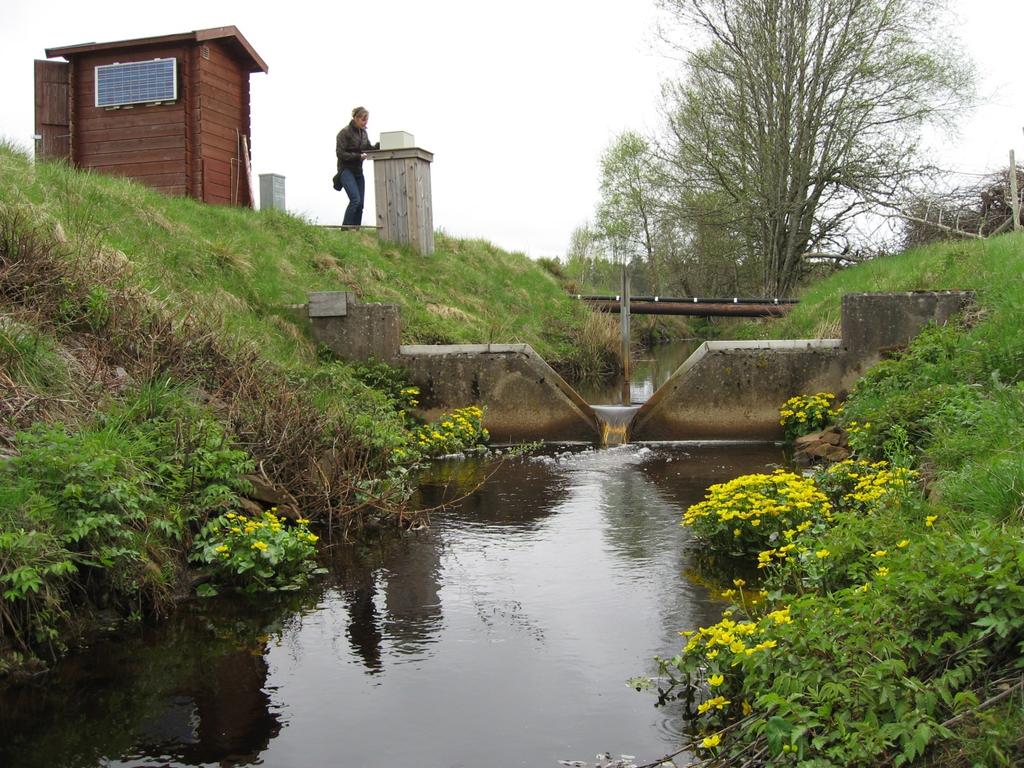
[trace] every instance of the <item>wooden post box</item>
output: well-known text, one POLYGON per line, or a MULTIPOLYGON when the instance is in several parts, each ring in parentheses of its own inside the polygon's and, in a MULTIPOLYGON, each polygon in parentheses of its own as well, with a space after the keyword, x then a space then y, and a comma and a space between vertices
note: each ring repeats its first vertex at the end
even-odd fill
POLYGON ((434 252, 430 171, 433 154, 420 148, 406 148, 373 152, 376 214, 380 235, 384 240, 411 245, 425 256, 434 252))

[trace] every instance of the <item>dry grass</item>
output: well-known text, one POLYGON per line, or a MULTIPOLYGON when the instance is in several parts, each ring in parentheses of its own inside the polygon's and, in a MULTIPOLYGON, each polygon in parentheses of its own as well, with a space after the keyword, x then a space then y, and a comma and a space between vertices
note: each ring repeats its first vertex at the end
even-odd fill
POLYGON ((465 312, 457 308, 439 304, 427 303, 427 310, 431 313, 446 319, 455 319, 464 322, 471 322, 472 318, 465 312))

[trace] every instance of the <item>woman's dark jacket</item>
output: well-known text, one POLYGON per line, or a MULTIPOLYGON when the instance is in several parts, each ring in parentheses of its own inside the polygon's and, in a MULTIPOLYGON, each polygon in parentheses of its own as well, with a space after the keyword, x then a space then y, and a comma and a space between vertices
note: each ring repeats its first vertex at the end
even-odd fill
POLYGON ((336 145, 336 151, 338 162, 338 173, 347 168, 358 174, 362 174, 362 161, 361 154, 370 150, 379 149, 379 143, 373 146, 369 141, 367 131, 358 127, 352 121, 337 134, 336 145))

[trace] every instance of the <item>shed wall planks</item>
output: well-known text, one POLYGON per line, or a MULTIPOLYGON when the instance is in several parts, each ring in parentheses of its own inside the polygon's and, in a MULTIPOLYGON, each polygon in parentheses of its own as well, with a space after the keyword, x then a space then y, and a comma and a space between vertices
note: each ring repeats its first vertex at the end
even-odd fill
POLYGON ((212 41, 206 44, 207 55, 199 56, 200 84, 192 98, 197 110, 201 136, 200 151, 203 162, 203 199, 210 203, 252 205, 252 196, 246 176, 242 171, 244 166, 240 136, 248 134, 249 99, 248 94, 248 73, 230 55, 219 42, 212 41))
POLYGON ((176 58, 181 63, 188 52, 182 44, 138 49, 94 52, 76 58, 72 85, 75 103, 75 119, 73 128, 74 162, 79 166, 114 175, 131 177, 149 186, 177 194, 185 194, 183 181, 187 176, 187 135, 185 131, 185 108, 181 97, 183 86, 179 69, 179 98, 176 102, 109 109, 95 106, 95 67, 106 64, 145 61, 157 58, 176 58))
POLYGON ((37 146, 37 156, 68 156, 76 166, 131 178, 170 194, 186 195, 212 203, 253 205, 241 140, 250 130, 250 72, 266 68, 260 61, 255 69, 246 50, 227 38, 187 38, 176 36, 147 41, 126 41, 126 45, 73 46, 61 52, 70 62, 36 61, 36 131, 45 137, 37 146), (95 107, 95 67, 104 64, 148 61, 157 58, 177 59, 178 95, 174 103, 132 105, 115 110, 95 107), (64 134, 64 145, 59 144, 60 134, 64 134))

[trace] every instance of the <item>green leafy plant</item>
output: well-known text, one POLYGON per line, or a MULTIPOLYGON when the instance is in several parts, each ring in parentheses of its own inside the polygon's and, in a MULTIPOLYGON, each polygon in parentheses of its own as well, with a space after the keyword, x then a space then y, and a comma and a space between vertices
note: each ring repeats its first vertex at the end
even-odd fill
MULTIPOLYGON (((250 591, 270 591, 299 589, 315 569, 315 543, 318 537, 308 530, 309 521, 301 518, 291 525, 277 515, 274 507, 260 516, 250 517, 230 512, 212 519, 204 526, 194 544, 191 561, 212 567, 217 583, 239 586, 250 591)), ((216 592, 207 585, 202 593, 208 596, 216 592)))
POLYGON ((483 426, 483 409, 476 405, 452 411, 433 423, 420 427, 416 432, 413 448, 426 457, 454 454, 485 444, 489 437, 489 433, 483 426))
POLYGON ((994 526, 982 526, 968 542, 934 529, 932 516, 912 523, 917 529, 906 545, 861 554, 864 582, 829 591, 787 592, 784 570, 772 571, 765 585, 766 602, 757 605, 741 597, 717 624, 685 632, 687 644, 674 658, 660 660, 662 698, 684 698, 698 734, 725 734, 702 754, 721 760, 762 750, 768 760, 840 765, 910 764, 921 758, 940 740, 954 737, 953 729, 970 722, 985 701, 1016 683, 1023 694, 1019 670, 1024 649, 1024 584, 1020 579, 1024 541, 1019 531, 1010 535, 994 526))
POLYGON ((218 424, 177 389, 159 381, 142 387, 123 401, 95 415, 92 422, 74 430, 60 424, 36 426, 15 436, 16 454, 0 464, 0 585, 5 599, 0 614, 0 634, 25 649, 55 641, 64 622, 72 612, 99 603, 130 611, 161 610, 171 599, 182 564, 180 552, 209 515, 231 509, 247 486, 242 476, 253 467, 246 453, 233 447, 218 424))
POLYGON ((880 509, 895 501, 895 497, 906 492, 919 475, 916 471, 891 465, 885 460, 874 462, 858 459, 849 459, 817 469, 813 477, 815 483, 828 497, 834 509, 864 513, 880 509))

